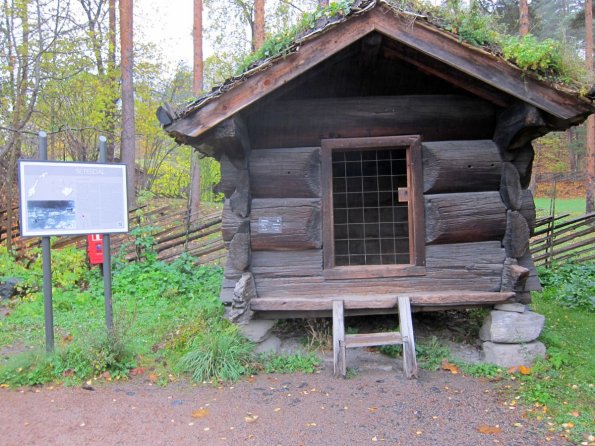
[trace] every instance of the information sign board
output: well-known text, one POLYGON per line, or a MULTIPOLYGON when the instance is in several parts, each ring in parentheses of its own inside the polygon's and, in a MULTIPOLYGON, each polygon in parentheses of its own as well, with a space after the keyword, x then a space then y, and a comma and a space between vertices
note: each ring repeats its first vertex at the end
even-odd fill
POLYGON ((19 165, 19 174, 21 221, 21 236, 43 236, 106 233, 121 233, 128 232, 128 217, 126 183, 126 166, 122 164, 111 164, 20 160, 19 165))

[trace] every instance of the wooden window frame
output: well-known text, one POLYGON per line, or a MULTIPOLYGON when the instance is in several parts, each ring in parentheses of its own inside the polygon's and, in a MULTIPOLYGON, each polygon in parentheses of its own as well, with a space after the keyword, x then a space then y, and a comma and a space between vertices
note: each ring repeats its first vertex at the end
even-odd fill
POLYGON ((330 279, 378 278, 383 277, 416 276, 425 275, 425 236, 421 140, 419 135, 357 138, 323 139, 321 143, 323 206, 323 247, 324 277, 330 279), (410 264, 335 266, 333 189, 332 154, 333 150, 358 150, 390 148, 391 147, 404 148, 406 152, 407 168, 409 242, 410 264))

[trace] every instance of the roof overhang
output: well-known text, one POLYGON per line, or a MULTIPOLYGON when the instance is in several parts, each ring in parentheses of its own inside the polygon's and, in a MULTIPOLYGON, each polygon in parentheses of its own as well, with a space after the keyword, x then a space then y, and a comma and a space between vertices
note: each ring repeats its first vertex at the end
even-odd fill
POLYGON ((291 53, 271 59, 221 88, 214 94, 208 95, 186 111, 183 115, 163 128, 179 142, 194 145, 201 135, 265 97, 370 33, 377 32, 419 53, 443 66, 447 66, 486 85, 490 91, 496 90, 537 108, 549 116, 552 130, 564 129, 582 122, 595 110, 590 101, 575 94, 562 90, 535 78, 503 59, 480 48, 461 42, 458 37, 431 24, 424 18, 397 10, 383 2, 373 2, 371 6, 296 43, 291 53))

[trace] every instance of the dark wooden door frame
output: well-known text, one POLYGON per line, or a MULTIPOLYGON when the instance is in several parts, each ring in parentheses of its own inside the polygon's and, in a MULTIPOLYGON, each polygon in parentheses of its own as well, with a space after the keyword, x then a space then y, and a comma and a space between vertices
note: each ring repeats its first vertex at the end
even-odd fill
POLYGON ((323 260, 325 279, 349 279, 417 275, 424 275, 426 271, 425 266, 425 238, 422 161, 421 150, 421 138, 418 134, 397 136, 358 138, 347 138, 325 139, 321 140, 322 184, 323 194, 322 202, 323 224, 323 260), (408 208, 409 240, 410 264, 383 265, 339 266, 335 266, 332 183, 333 179, 332 166, 332 150, 360 150, 388 148, 394 147, 405 148, 407 159, 407 186, 409 199, 408 208))

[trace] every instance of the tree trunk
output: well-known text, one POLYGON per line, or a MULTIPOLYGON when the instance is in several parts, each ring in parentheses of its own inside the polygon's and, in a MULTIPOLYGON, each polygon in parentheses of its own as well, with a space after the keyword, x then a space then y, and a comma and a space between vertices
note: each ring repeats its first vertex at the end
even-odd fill
MULTIPOLYGON (((203 74, 204 70, 203 57, 202 28, 203 0, 194 0, 193 48, 194 61, 193 70, 193 94, 197 97, 201 95, 203 88, 203 74)), ((189 221, 193 221, 198 218, 200 207, 200 194, 201 196, 200 179, 201 175, 198 152, 193 151, 191 155, 191 179, 189 193, 189 221)))
POLYGON ((203 74, 204 70, 203 57, 202 28, 203 0, 194 0, 194 13, 193 36, 193 54, 194 58, 193 75, 193 92, 195 96, 199 97, 203 89, 203 74))
POLYGON ((252 46, 254 51, 258 50, 263 44, 265 40, 265 0, 254 0, 254 27, 253 42, 252 46))
POLYGON ((577 170, 577 160, 576 151, 573 144, 574 138, 574 131, 572 127, 566 130, 567 143, 569 170, 574 174, 577 170))
MULTIPOLYGON (((110 91, 114 91, 117 85, 116 72, 116 0, 109 0, 108 11, 109 16, 108 23, 108 80, 110 87, 110 91)), ((108 118, 107 153, 107 162, 114 162, 116 123, 116 108, 117 98, 115 92, 110 103, 110 109, 107 114, 108 118)))
POLYGON ((519 0, 519 6, 520 16, 519 23, 519 35, 522 37, 529 33, 529 15, 528 0, 519 0))
POLYGON ((122 103, 122 124, 121 147, 121 160, 127 167, 127 180, 128 202, 129 207, 133 206, 135 202, 135 137, 133 75, 133 0, 120 0, 119 4, 120 14, 120 29, 121 63, 122 103))
POLYGON ((201 189, 200 185, 201 181, 200 160, 198 151, 192 150, 191 157, 191 179, 189 193, 189 221, 191 222, 198 219, 200 208, 200 201, 201 189))
MULTIPOLYGON (((587 121, 587 136, 586 141, 587 145, 586 149, 587 165, 586 203, 586 213, 595 212, 595 118, 592 114, 587 121)), ((586 50, 586 62, 589 78, 592 82, 593 78, 593 29, 592 0, 586 0, 585 3, 586 50)))

